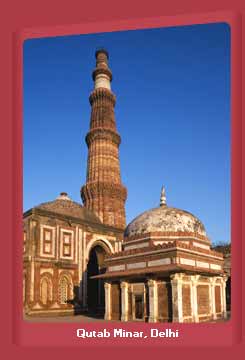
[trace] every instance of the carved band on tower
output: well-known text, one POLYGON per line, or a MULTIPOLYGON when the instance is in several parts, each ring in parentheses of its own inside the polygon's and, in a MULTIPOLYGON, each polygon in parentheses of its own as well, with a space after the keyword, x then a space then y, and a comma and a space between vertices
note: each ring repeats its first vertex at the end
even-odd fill
POLYGON ((89 99, 91 106, 90 130, 86 137, 86 141, 88 148, 87 175, 86 183, 81 189, 81 195, 84 205, 98 215, 103 223, 120 229, 124 229, 126 225, 125 212, 125 203, 127 196, 127 191, 121 182, 119 155, 119 147, 121 140, 120 136, 117 131, 114 110, 116 98, 111 89, 112 73, 108 65, 108 54, 106 50, 102 49, 96 52, 96 67, 92 74, 94 82, 94 89, 90 95, 89 99))

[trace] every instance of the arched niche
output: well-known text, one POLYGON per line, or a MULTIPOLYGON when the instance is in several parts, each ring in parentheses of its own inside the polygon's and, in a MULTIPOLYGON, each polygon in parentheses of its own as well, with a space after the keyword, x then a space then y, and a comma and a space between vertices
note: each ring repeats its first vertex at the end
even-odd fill
POLYGON ((53 296, 53 285, 51 276, 48 275, 50 274, 46 274, 42 276, 40 280, 40 300, 43 305, 47 305, 50 302, 52 302, 53 296))

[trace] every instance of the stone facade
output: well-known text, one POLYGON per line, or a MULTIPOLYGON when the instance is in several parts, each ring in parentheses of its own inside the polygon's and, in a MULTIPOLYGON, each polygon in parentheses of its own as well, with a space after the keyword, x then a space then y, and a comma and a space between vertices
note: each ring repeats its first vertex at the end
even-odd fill
POLYGON ((189 275, 185 272, 182 273, 174 273, 169 276, 163 277, 163 273, 158 275, 154 274, 154 277, 143 277, 138 280, 133 277, 128 277, 127 282, 125 277, 120 281, 113 279, 107 280, 105 285, 108 289, 106 300, 107 308, 105 319, 109 320, 134 321, 159 322, 195 322, 212 321, 227 317, 225 289, 227 279, 222 276, 213 276, 189 275), (115 287, 122 290, 116 293, 111 290, 115 287), (121 308, 117 307, 115 311, 114 303, 120 304, 121 298, 121 308))
POLYGON ((110 227, 104 225, 90 213, 86 211, 86 215, 82 217, 83 208, 69 199, 63 200, 62 196, 55 201, 38 206, 28 211, 24 215, 23 225, 24 227, 24 250, 23 299, 25 311, 28 315, 37 314, 41 315, 64 314, 71 314, 87 309, 88 303, 87 284, 88 280, 87 267, 91 250, 97 246, 101 247, 106 255, 113 254, 121 249, 122 233, 120 230, 110 227), (80 217, 78 217, 75 211, 79 212, 80 209, 80 217), (66 208, 63 202, 67 203, 66 208))
POLYGON ((136 282, 132 278, 127 281, 123 280, 120 284, 113 281, 104 283, 108 290, 107 295, 107 311, 105 315, 105 320, 137 321, 156 322, 178 322, 180 323, 212 321, 227 317, 224 287, 225 287, 225 281, 223 277, 211 277, 196 275, 186 275, 186 273, 175 273, 168 277, 160 277, 149 278, 144 282, 136 282), (118 312, 119 305, 115 308, 114 303, 118 304, 121 297, 121 307, 118 312), (113 288, 121 289, 121 292, 112 292, 113 288))

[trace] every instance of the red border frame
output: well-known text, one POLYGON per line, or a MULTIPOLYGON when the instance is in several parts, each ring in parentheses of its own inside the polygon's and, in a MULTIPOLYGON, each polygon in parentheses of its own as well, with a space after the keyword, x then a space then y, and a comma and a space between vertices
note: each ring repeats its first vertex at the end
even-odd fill
MULTIPOLYGON (((82 3, 71 10, 60 8, 60 2, 53 0, 53 4, 44 2, 38 19, 35 8, 27 6, 19 12, 20 19, 10 11, 5 25, 9 36, 18 27, 23 30, 15 32, 12 38, 13 49, 8 48, 9 61, 12 65, 13 83, 7 76, 4 93, 13 87, 12 112, 7 107, 10 103, 3 104, 8 116, 13 115, 13 122, 2 123, 6 135, 1 142, 7 180, 2 182, 4 189, 3 197, 5 226, 8 225, 5 238, 1 239, 11 255, 11 263, 2 261, 9 270, 5 289, 10 291, 9 298, 2 297, 3 317, 10 314, 12 321, 7 318, 4 331, 7 338, 3 348, 14 356, 21 354, 26 358, 33 355, 37 359, 49 354, 54 354, 50 347, 56 347, 56 351, 61 359, 76 353, 79 357, 85 355, 85 351, 96 345, 93 356, 101 356, 101 347, 108 351, 109 346, 111 356, 125 355, 127 348, 133 356, 142 348, 143 354, 149 355, 153 352, 167 356, 175 354, 182 356, 190 345, 193 356, 200 358, 208 356, 205 351, 200 352, 200 346, 212 350, 212 354, 218 356, 214 347, 219 347, 219 356, 231 356, 231 350, 236 358, 244 347, 242 339, 242 292, 242 257, 242 172, 242 92, 242 71, 242 41, 242 3, 236 0, 232 2, 223 0, 222 4, 234 11, 217 11, 220 2, 216 0, 207 0, 200 10, 195 2, 188 0, 181 4, 157 5, 154 12, 149 4, 134 7, 132 3, 124 1, 121 16, 127 18, 139 14, 135 19, 123 20, 105 6, 102 10, 98 4, 88 5, 87 10, 82 3), (232 115, 232 248, 232 271, 233 275, 232 294, 232 318, 229 322, 216 324, 171 324, 172 329, 179 329, 181 336, 176 340, 155 340, 141 341, 120 339, 108 340, 81 340, 76 338, 75 331, 78 327, 85 327, 85 324, 35 323, 22 322, 22 305, 20 300, 22 292, 22 45, 24 40, 28 38, 136 29, 207 23, 225 22, 231 25, 231 67, 232 79, 231 83, 232 115), (87 22, 75 16, 78 10, 85 16, 95 16, 95 21, 87 22), (148 18, 144 16, 157 13, 165 16, 148 18), (40 23, 49 23, 49 27, 40 27, 40 23), (13 243, 5 241, 13 235, 13 243), (57 26, 57 23, 69 23, 64 26, 57 26), (49 347, 48 349, 37 350, 37 347, 49 347), (31 28, 26 30, 27 24, 31 24, 31 28), (190 15, 176 15, 185 12, 190 15), (34 13, 34 21, 30 20, 34 13), (114 18, 113 22, 107 19, 114 18), (6 149, 11 151, 6 154, 6 149)), ((100 329, 105 327, 103 322, 86 324, 87 329, 100 329)), ((118 325, 123 328, 132 328, 132 324, 108 323, 105 328, 110 329, 118 325)), ((151 324, 133 324, 134 329, 153 327, 151 324)), ((9 70, 9 63, 3 63, 9 70)), ((154 327, 165 327, 158 324, 154 327)), ((70 2, 69 9, 73 8, 70 2)))

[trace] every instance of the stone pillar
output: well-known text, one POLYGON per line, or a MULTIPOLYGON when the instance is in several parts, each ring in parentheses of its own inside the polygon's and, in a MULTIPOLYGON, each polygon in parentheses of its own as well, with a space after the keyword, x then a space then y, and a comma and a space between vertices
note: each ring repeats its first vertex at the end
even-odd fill
POLYGON ((150 279, 149 281, 148 279, 148 286, 149 292, 148 290, 149 302, 149 322, 157 322, 158 318, 158 301, 157 286, 157 282, 154 280, 150 279))
POLYGON ((121 291, 121 321, 128 321, 128 283, 124 281, 120 283, 121 291))
POLYGON ((105 295, 105 314, 104 319, 107 320, 111 320, 111 283, 107 282, 104 283, 105 295))
POLYGON ((144 320, 145 322, 148 321, 147 306, 147 294, 148 294, 145 284, 144 285, 144 289, 143 300, 144 308, 143 306, 144 316, 144 320))
POLYGON ((227 317, 227 313, 226 300, 226 286, 227 276, 223 276, 221 286, 221 292, 222 310, 223 316, 226 320, 227 317))
POLYGON ((198 283, 199 275, 195 275, 191 276, 191 302, 192 314, 192 318, 193 322, 199 322, 198 311, 197 293, 197 287, 198 283))
POLYGON ((83 288, 83 270, 84 272, 83 263, 84 263, 83 256, 83 235, 83 231, 82 229, 78 229, 77 232, 78 233, 77 237, 78 245, 77 243, 78 249, 78 266, 79 284, 79 303, 82 305, 84 305, 83 298, 83 293, 84 295, 83 288))
POLYGON ((210 287, 209 291, 210 297, 210 313, 213 320, 216 320, 217 318, 216 313, 215 296, 215 287, 216 277, 212 277, 211 279, 210 277, 210 287))
POLYGON ((182 298, 182 274, 178 273, 177 273, 170 276, 171 279, 172 295, 173 322, 179 322, 179 323, 183 322, 183 317, 182 298))
POLYGON ((36 255, 36 242, 37 244, 36 238, 36 234, 37 222, 35 219, 31 218, 29 224, 30 224, 29 233, 29 238, 28 249, 27 249, 29 257, 30 262, 30 266, 29 285, 28 283, 29 291, 28 302, 32 303, 34 302, 35 282, 35 275, 36 277, 35 270, 35 264, 34 260, 36 255))
POLYGON ((34 300, 34 287, 35 271, 35 266, 33 258, 32 258, 31 262, 30 271, 30 282, 29 286, 30 290, 29 295, 30 293, 30 299, 29 297, 30 302, 33 302, 34 300))

